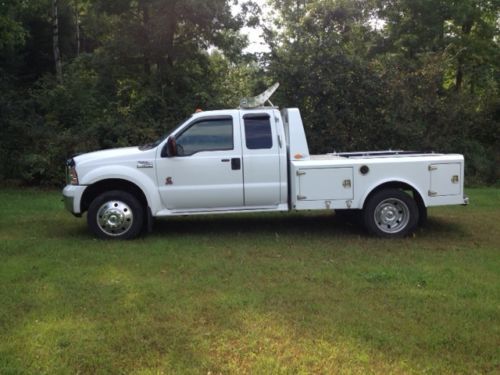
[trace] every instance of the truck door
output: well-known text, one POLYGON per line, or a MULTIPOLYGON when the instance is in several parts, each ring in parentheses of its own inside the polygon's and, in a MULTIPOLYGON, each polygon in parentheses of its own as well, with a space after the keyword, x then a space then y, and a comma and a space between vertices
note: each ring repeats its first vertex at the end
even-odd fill
POLYGON ((264 111, 260 112, 255 111, 247 112, 241 111, 242 139, 243 161, 244 196, 245 206, 261 207, 276 206, 280 203, 280 151, 278 143, 277 131, 275 122, 272 116, 272 110, 264 111))
POLYGON ((177 153, 176 157, 157 157, 157 176, 160 195, 167 208, 173 210, 180 210, 203 211, 226 208, 240 208, 244 206, 243 195, 243 178, 241 158, 241 139, 238 116, 213 116, 197 118, 176 134, 177 153))

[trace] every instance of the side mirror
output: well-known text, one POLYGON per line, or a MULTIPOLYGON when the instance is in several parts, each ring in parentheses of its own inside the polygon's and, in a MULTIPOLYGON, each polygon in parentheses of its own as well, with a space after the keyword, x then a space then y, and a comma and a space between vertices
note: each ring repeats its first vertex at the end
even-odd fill
POLYGON ((170 136, 162 150, 161 156, 164 157, 173 157, 177 155, 177 148, 175 138, 176 137, 170 136))

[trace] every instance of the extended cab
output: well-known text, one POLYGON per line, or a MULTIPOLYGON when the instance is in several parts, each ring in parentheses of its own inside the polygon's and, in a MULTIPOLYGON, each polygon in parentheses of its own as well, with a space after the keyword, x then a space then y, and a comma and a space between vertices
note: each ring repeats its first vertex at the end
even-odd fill
POLYGON ((106 150, 77 156, 67 161, 67 175, 68 183, 63 192, 66 208, 78 217, 86 211, 89 228, 99 237, 128 239, 135 237, 151 225, 153 218, 183 215, 249 212, 269 212, 299 210, 331 210, 358 213, 369 232, 383 237, 400 237, 412 232, 426 217, 429 206, 467 204, 468 200, 464 193, 464 160, 463 155, 396 151, 362 152, 310 155, 299 110, 295 108, 279 110, 274 106, 264 107, 261 99, 254 107, 248 104, 236 109, 201 112, 194 114, 167 136, 154 143, 143 146, 106 150))

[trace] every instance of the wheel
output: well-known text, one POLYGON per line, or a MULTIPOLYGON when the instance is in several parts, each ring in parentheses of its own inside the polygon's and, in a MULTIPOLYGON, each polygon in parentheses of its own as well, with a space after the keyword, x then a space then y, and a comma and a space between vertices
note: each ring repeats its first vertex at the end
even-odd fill
POLYGON ((136 198, 132 194, 122 191, 115 190, 103 193, 93 200, 89 208, 87 215, 88 226, 97 237, 104 239, 131 239, 137 237, 142 231, 144 220, 144 208, 136 198))
POLYGON ((412 232, 417 226, 419 219, 419 211, 416 202, 407 194, 401 190, 395 189, 386 189, 376 193, 370 198, 365 207, 364 214, 364 223, 367 230, 371 233, 381 237, 402 237, 412 232))

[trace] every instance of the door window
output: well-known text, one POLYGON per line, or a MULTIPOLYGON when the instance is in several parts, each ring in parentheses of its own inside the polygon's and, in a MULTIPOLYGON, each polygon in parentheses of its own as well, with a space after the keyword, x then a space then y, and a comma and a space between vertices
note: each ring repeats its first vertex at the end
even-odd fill
POLYGON ((267 115, 262 115, 258 116, 244 116, 245 137, 246 145, 247 149, 251 150, 262 149, 271 149, 273 145, 272 138, 272 134, 270 121, 270 117, 267 115))
POLYGON ((233 141, 233 124, 232 117, 224 117, 226 118, 208 119, 203 119, 193 124, 180 135, 176 137, 177 151, 177 156, 188 156, 203 151, 231 150, 234 148, 233 141))

